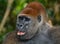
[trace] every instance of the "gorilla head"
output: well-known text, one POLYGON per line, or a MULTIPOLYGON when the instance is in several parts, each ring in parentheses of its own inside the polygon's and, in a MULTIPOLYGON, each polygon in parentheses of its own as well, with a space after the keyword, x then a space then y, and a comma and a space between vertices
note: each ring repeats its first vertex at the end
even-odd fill
POLYGON ((34 3, 36 2, 32 3, 31 3, 27 5, 27 7, 22 10, 17 17, 17 21, 16 25, 17 33, 16 33, 18 38, 21 40, 26 40, 30 39, 35 36, 35 35, 39 29, 38 30, 39 26, 40 26, 44 23, 43 22, 46 18, 43 19, 43 17, 46 17, 44 16, 45 12, 44 9, 40 3, 34 3), (42 15, 43 15, 43 16, 42 17, 42 15))

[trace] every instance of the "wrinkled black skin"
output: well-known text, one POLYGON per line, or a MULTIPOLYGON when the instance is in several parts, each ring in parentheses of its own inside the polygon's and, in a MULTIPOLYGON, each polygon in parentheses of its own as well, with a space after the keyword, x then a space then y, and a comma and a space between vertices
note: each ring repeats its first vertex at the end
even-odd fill
MULTIPOLYGON (((27 36, 23 35, 25 36, 19 36, 15 33, 17 33, 17 31, 22 31, 26 32, 28 30, 22 30, 17 28, 19 27, 16 27, 16 30, 8 34, 7 35, 3 43, 4 44, 54 44, 54 42, 52 38, 51 36, 50 38, 50 34, 49 31, 50 27, 45 23, 44 23, 38 28, 37 29, 37 30, 36 29, 33 31, 31 33, 35 31, 36 31, 33 35, 31 38, 31 35, 29 39, 25 39, 27 36)), ((27 32, 26 35, 28 35, 28 34, 27 32)), ((29 29, 28 29, 29 31, 31 30, 29 29)), ((19 28, 21 28, 20 26, 19 28)), ((24 29, 26 29, 25 27, 24 29)), ((29 25, 29 24, 28 23, 28 25, 29 25)), ((34 27, 33 28, 34 30, 34 27)), ((30 33, 29 32, 29 34, 30 34, 30 33)), ((30 36, 28 36, 28 37, 29 37, 30 36)))

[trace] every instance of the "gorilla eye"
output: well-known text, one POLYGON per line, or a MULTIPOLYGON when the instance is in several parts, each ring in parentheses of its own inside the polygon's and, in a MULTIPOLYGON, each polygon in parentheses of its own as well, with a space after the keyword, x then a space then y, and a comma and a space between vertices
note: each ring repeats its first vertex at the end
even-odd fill
POLYGON ((18 17, 20 21, 21 20, 25 19, 21 16, 18 17))
POLYGON ((37 18, 39 23, 41 20, 41 16, 39 15, 37 18))
POLYGON ((26 17, 25 21, 31 21, 29 20, 31 19, 26 17))

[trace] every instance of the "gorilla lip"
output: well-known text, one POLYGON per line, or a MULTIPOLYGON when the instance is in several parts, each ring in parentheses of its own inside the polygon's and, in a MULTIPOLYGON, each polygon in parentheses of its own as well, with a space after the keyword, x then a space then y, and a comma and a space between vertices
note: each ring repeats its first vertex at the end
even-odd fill
POLYGON ((25 32, 17 32, 17 35, 21 35, 19 36, 25 35, 25 32))

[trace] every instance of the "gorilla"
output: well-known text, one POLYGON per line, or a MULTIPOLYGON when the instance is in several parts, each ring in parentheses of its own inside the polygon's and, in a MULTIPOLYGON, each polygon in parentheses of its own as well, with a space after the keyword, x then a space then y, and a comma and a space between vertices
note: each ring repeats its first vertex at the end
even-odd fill
POLYGON ((41 3, 37 2, 32 2, 30 3, 18 14, 16 22, 16 29, 13 31, 7 34, 3 42, 3 44, 59 44, 60 43, 58 39, 59 39, 59 38, 58 33, 60 35, 58 32, 60 31, 58 31, 60 28, 59 29, 55 29, 57 28, 51 26, 48 22, 48 17, 44 7, 41 3), (58 37, 58 38, 56 37, 57 35, 58 37), (56 30, 57 30, 57 31, 56 32, 56 30), (56 35, 55 36, 55 34, 56 34, 56 35), (56 38, 56 39, 55 40, 55 38, 56 38))

